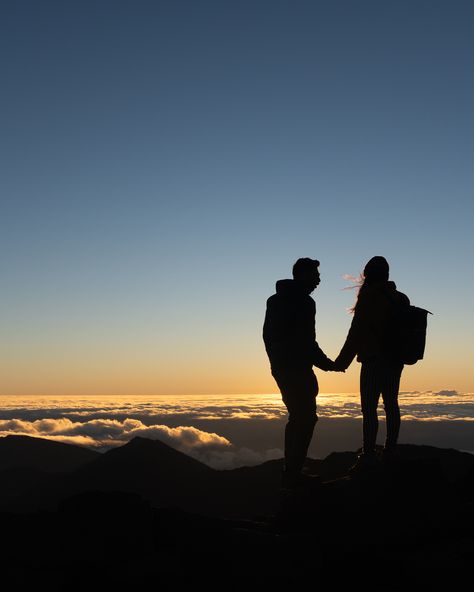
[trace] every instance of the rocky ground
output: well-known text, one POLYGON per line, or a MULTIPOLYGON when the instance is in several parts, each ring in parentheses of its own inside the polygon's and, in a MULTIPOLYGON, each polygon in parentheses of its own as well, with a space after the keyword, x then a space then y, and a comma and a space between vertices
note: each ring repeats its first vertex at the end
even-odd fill
POLYGON ((391 464, 357 476, 350 476, 348 471, 356 457, 356 452, 334 453, 323 460, 307 460, 307 469, 321 475, 321 484, 310 490, 283 491, 280 486, 281 460, 231 471, 215 471, 157 441, 139 439, 103 455, 82 453, 76 448, 31 438, 8 437, 0 440, 0 500, 2 531, 2 581, 30 587, 44 585, 50 589, 123 588, 145 586, 163 590, 179 590, 197 586, 212 590, 270 590, 312 586, 318 590, 348 590, 358 588, 380 591, 405 590, 469 590, 474 556, 474 456, 458 451, 419 446, 401 445, 398 458, 391 464), (68 470, 69 454, 72 470, 68 470))

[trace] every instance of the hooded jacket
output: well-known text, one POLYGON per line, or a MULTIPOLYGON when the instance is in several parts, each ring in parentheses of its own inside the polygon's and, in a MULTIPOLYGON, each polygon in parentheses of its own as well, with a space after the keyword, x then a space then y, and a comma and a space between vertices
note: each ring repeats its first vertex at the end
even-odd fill
POLYGON ((332 363, 321 349, 316 341, 315 323, 316 307, 315 302, 307 292, 307 288, 297 280, 286 279, 276 282, 276 293, 267 300, 266 314, 263 329, 263 338, 272 369, 274 371, 296 370, 316 366, 324 370, 329 369, 332 363))
POLYGON ((396 290, 396 284, 391 281, 379 281, 361 290, 355 309, 353 319, 345 342, 335 363, 345 369, 350 365, 356 355, 359 362, 366 362, 372 359, 383 359, 393 361, 397 361, 394 349, 393 337, 391 331, 391 323, 393 323, 393 313, 396 306, 400 304, 409 306, 410 302, 406 295, 396 290))

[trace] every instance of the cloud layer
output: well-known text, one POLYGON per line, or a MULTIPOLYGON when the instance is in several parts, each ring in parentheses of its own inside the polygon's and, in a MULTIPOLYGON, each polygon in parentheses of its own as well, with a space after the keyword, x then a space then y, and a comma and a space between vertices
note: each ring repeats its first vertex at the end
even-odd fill
MULTIPOLYGON (((224 425, 239 425, 245 430, 255 429, 259 426, 274 424, 282 434, 287 412, 279 397, 271 395, 237 397, 120 397, 51 397, 39 398, 3 397, 0 401, 0 436, 13 435, 29 435, 93 448, 102 451, 124 444, 136 436, 158 439, 191 456, 216 468, 223 469, 255 464, 283 456, 282 450, 277 447, 256 451, 249 447, 235 446, 229 437, 220 436, 224 425)), ((400 395, 402 417, 407 420, 426 421, 474 421, 474 395, 459 393, 453 389, 434 392, 403 391, 400 395)), ((328 419, 355 419, 361 417, 358 394, 320 394, 318 398, 318 416, 328 419)))
MULTIPOLYGON (((147 425, 162 422, 166 424, 180 422, 186 424, 194 420, 280 420, 286 418, 286 409, 278 395, 247 395, 239 397, 219 396, 197 397, 170 397, 166 396, 144 397, 12 397, 0 397, 0 419, 27 417, 32 420, 48 417, 66 417, 77 421, 115 417, 122 420, 133 418, 138 419, 147 425)), ((450 389, 438 391, 402 391, 399 398, 402 414, 412 415, 418 419, 424 419, 428 417, 442 417, 468 420, 474 418, 474 393, 462 393, 450 389)), ((360 405, 358 393, 330 394, 323 394, 318 395, 318 414, 323 417, 360 417, 360 405)))
POLYGON ((270 459, 281 458, 283 454, 280 449, 271 449, 262 453, 246 448, 237 448, 226 438, 217 434, 200 430, 192 426, 171 427, 164 425, 146 425, 136 419, 128 419, 121 421, 114 419, 95 419, 81 422, 63 418, 50 418, 31 421, 20 419, 0 420, 0 437, 10 435, 22 435, 46 438, 65 443, 84 446, 103 451, 122 445, 137 436, 152 439, 157 439, 217 469, 229 469, 243 466, 259 464, 270 459))

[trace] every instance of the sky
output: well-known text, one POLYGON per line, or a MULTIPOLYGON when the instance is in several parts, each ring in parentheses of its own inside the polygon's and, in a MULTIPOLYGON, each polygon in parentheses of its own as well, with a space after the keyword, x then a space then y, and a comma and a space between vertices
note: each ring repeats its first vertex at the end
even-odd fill
MULTIPOLYGON (((337 356, 351 322, 348 310, 356 297, 344 275, 358 275, 370 257, 383 254, 391 265, 391 278, 413 303, 431 310, 425 360, 403 371, 402 390, 474 393, 473 348, 474 313, 472 307, 474 96, 474 3, 462 0, 334 1, 277 0, 63 1, 7 0, 0 5, 1 130, 0 303, 0 395, 169 395, 277 393, 260 336, 267 297, 273 293, 276 280, 290 276, 293 262, 304 255, 320 260, 322 281, 316 292, 318 342, 330 357, 337 356)), ((345 374, 318 372, 321 393, 357 392, 359 366, 355 361, 345 374)))

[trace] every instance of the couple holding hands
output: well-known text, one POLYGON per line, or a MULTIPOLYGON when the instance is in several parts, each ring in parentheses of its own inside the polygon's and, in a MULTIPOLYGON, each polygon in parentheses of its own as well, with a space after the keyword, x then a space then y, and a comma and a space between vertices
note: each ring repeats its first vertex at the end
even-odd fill
POLYGON ((395 304, 410 304, 407 296, 397 291, 394 283, 389 280, 389 265, 384 257, 376 256, 369 260, 364 269, 356 303, 353 309, 353 319, 345 342, 335 361, 330 360, 316 342, 315 322, 316 306, 310 295, 320 283, 319 261, 307 258, 298 259, 293 267, 293 279, 279 280, 276 284, 276 293, 268 299, 263 330, 263 338, 271 366, 271 372, 277 383, 288 412, 288 420, 285 430, 285 465, 283 475, 283 487, 291 488, 309 485, 315 480, 302 471, 317 419, 316 404, 318 385, 313 366, 325 371, 345 371, 356 356, 361 365, 360 382, 361 407, 363 418, 363 449, 352 471, 368 468, 378 465, 375 446, 378 428, 377 405, 382 394, 386 417, 387 433, 382 459, 390 459, 397 443, 400 426, 400 413, 398 403, 398 393, 403 364, 397 353, 391 330, 392 311, 395 304))

